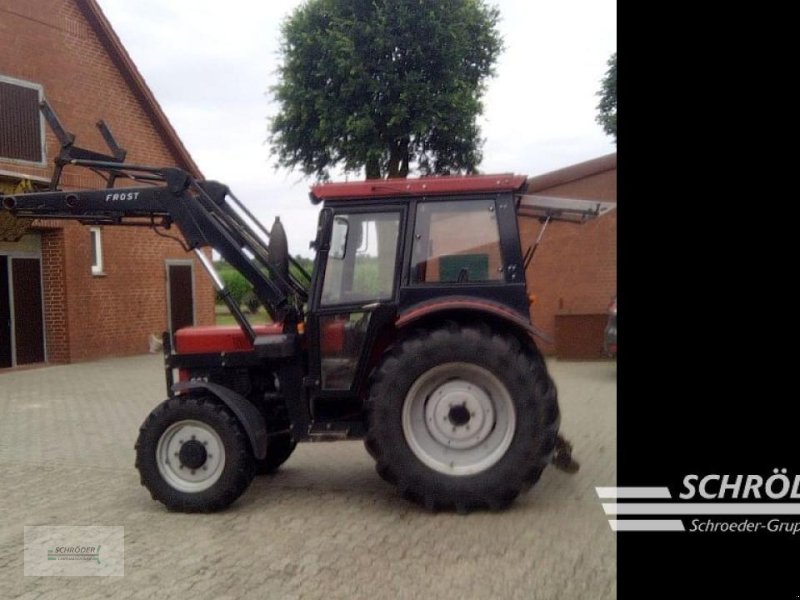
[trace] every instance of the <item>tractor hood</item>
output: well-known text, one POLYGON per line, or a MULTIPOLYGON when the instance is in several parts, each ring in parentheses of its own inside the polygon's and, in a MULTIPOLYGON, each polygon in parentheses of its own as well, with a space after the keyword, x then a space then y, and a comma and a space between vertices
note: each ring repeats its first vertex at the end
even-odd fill
MULTIPOLYGON (((244 352, 253 350, 253 346, 249 341, 246 335, 238 325, 229 326, 205 326, 189 327, 178 330, 175 336, 175 346, 178 354, 192 354, 230 352, 244 352)), ((254 326, 254 330, 258 336, 279 335, 283 333, 283 323, 275 323, 274 324, 254 326)))

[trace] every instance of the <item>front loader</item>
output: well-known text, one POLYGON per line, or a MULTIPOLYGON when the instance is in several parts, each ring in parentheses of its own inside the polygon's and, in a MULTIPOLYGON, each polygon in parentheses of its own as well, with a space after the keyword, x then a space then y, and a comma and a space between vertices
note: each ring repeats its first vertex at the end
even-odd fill
POLYGON ((237 322, 237 326, 189 327, 163 337, 168 398, 153 410, 141 426, 136 446, 136 466, 149 493, 172 510, 217 511, 237 500, 257 473, 273 472, 288 458, 298 442, 363 439, 381 477, 395 485, 403 496, 430 509, 501 509, 537 481, 548 463, 574 473, 570 445, 558 435, 560 417, 556 389, 535 340, 541 335, 531 323, 525 272, 537 245, 522 254, 517 214, 539 217, 544 227, 552 220, 584 221, 606 212, 608 205, 525 196, 526 177, 508 174, 319 184, 311 189, 311 203, 320 205, 313 272, 309 274, 289 256, 285 232, 278 218, 268 232, 222 183, 197 180, 180 169, 129 164, 108 132, 113 157, 78 148, 46 105, 42 108, 62 143, 50 191, 0 196, 0 208, 20 219, 68 219, 91 225, 147 227, 174 238, 198 258, 237 322), (243 275, 272 319, 269 325, 253 325, 230 295, 204 250, 211 248, 243 275), (87 168, 104 175, 109 187, 98 190, 58 190, 62 168, 87 168), (116 187, 120 180, 133 180, 135 187, 116 187))

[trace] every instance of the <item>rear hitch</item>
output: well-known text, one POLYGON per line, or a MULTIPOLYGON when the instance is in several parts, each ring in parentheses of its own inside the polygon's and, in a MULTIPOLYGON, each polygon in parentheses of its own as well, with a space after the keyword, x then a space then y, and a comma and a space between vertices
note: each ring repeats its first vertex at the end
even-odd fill
POLYGON ((576 473, 579 469, 580 465, 572 456, 573 445, 565 439, 559 434, 556 439, 554 453, 551 462, 558 469, 570 474, 576 473))

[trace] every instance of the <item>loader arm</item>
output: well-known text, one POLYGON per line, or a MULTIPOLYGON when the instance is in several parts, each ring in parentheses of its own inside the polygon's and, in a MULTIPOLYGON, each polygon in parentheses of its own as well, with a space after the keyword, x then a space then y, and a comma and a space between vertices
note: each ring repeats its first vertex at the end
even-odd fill
POLYGON ((229 296, 213 266, 201 249, 213 248, 251 283, 255 293, 275 322, 284 322, 284 333, 296 333, 298 324, 303 318, 303 306, 308 297, 307 274, 294 262, 295 270, 281 268, 270 254, 270 248, 241 215, 242 210, 265 235, 270 235, 224 185, 214 181, 199 181, 181 169, 156 167, 73 158, 69 164, 107 173, 112 177, 146 181, 152 185, 137 187, 113 187, 97 190, 64 191, 60 190, 0 196, 0 208, 19 218, 64 219, 92 225, 140 226, 152 228, 158 233, 175 225, 182 235, 184 248, 196 253, 237 320, 252 343, 256 337, 254 330, 235 302, 229 296))

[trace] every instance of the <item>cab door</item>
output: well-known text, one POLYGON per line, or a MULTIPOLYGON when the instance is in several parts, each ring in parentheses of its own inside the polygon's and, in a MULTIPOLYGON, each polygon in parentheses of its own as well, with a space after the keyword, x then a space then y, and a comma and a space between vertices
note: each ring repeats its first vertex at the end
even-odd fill
POLYGON ((404 215, 402 206, 383 210, 369 208, 333 210, 330 239, 319 259, 320 270, 310 313, 310 334, 317 342, 311 344, 309 371, 322 397, 353 396, 359 381, 358 375, 368 357, 366 351, 377 328, 395 312, 401 253, 399 232, 404 215))

